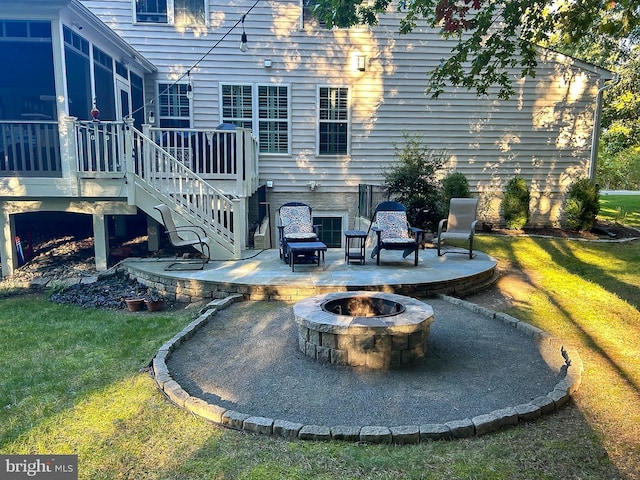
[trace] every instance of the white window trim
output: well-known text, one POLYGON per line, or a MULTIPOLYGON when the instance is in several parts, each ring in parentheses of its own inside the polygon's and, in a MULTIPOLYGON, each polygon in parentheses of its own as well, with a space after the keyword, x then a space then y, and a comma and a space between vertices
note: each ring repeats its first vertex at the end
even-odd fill
POLYGON ((351 153, 351 103, 352 93, 351 88, 347 85, 317 85, 316 90, 316 116, 315 114, 316 124, 315 129, 316 145, 315 152, 316 156, 323 158, 345 158, 350 157, 351 153), (319 130, 320 120, 320 92, 321 88, 347 88, 347 144, 346 153, 342 154, 320 154, 320 134, 319 130))
MULTIPOLYGON (((187 118, 185 117, 161 117, 160 112, 160 95, 164 89, 161 90, 161 84, 172 85, 186 85, 189 83, 186 81, 174 82, 170 80, 156 80, 155 85, 155 93, 156 91, 155 100, 153 106, 154 113, 156 120, 156 126, 160 125, 161 118, 187 118)), ((193 99, 189 99, 189 127, 184 128, 192 128, 194 123, 193 118, 193 99)))
POLYGON ((251 118, 252 132, 259 142, 259 123, 258 112, 259 108, 258 103, 258 87, 263 86, 270 86, 287 87, 287 102, 288 114, 287 121, 288 125, 287 128, 288 140, 286 153, 266 152, 260 152, 260 156, 291 156, 292 146, 292 121, 291 117, 292 113, 291 104, 291 84, 267 83, 226 82, 219 82, 218 87, 218 94, 219 116, 220 122, 224 122, 223 107, 223 85, 234 86, 251 86, 252 115, 251 118))
MULTIPOLYGON (((175 9, 174 0, 167 0, 167 22, 141 22, 137 20, 136 0, 131 0, 132 6, 132 16, 134 25, 168 25, 175 26, 175 9)), ((208 0, 203 0, 204 8, 205 24, 192 24, 178 25, 181 27, 198 29, 196 28, 210 27, 210 8, 208 0)))

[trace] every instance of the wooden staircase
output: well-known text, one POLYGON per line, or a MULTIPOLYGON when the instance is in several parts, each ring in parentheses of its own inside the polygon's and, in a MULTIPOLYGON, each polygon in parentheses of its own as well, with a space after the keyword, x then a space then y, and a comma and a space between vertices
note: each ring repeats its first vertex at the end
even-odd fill
POLYGON ((196 225, 203 228, 212 242, 211 249, 213 259, 239 259, 246 243, 244 237, 246 213, 243 200, 239 198, 232 198, 211 185, 144 134, 129 124, 125 128, 126 173, 129 204, 135 205, 161 223, 160 213, 152 207, 160 203, 168 205, 173 212, 173 217, 177 226, 196 225))

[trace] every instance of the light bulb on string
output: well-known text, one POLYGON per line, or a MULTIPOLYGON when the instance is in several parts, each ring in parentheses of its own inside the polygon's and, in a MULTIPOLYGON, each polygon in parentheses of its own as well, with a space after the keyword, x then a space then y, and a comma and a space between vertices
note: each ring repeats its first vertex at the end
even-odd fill
POLYGON ((245 52, 248 50, 247 40, 247 36, 245 32, 244 25, 245 17, 243 14, 242 21, 242 31, 240 47, 240 51, 245 52))
POLYGON ((188 99, 192 99, 193 97, 193 90, 192 81, 190 75, 190 71, 187 72, 188 81, 186 95, 188 99))

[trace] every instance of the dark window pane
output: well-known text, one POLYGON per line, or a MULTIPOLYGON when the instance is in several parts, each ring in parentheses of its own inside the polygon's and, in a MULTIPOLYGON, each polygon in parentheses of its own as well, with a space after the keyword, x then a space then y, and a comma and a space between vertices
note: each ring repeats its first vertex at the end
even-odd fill
POLYGON ((146 23, 168 23, 167 8, 167 4, 166 0, 136 0, 136 21, 146 23))

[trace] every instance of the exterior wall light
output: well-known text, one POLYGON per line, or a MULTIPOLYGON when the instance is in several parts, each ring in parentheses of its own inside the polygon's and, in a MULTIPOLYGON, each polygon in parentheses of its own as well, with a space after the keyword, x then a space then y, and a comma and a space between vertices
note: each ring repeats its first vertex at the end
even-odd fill
POLYGON ((361 71, 365 71, 366 69, 366 56, 357 56, 357 70, 361 71))

